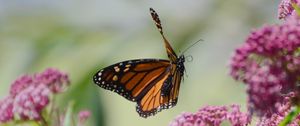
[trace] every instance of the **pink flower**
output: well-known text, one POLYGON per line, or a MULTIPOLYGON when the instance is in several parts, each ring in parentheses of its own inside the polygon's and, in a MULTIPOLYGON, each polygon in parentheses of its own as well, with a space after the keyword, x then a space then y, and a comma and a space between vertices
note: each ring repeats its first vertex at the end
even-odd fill
POLYGON ((50 68, 39 74, 32 76, 28 75, 24 75, 18 78, 12 83, 10 91, 10 96, 0 101, 0 113, 3 115, 0 115, 0 122, 6 122, 14 119, 25 120, 33 120, 38 121, 42 119, 42 111, 46 108, 49 103, 49 98, 52 94, 59 93, 65 90, 66 87, 69 86, 69 80, 67 74, 61 72, 55 69, 50 68), (15 114, 16 118, 13 118, 15 114))
POLYGON ((228 120, 230 121, 233 126, 245 126, 249 124, 251 120, 250 116, 251 115, 240 112, 240 107, 237 105, 232 105, 231 107, 231 111, 228 110, 228 107, 224 106, 206 106, 200 109, 198 112, 194 113, 185 112, 177 116, 170 124, 170 126, 220 126, 223 121, 228 120))
MULTIPOLYGON (((289 99, 287 99, 289 98, 285 99, 283 103, 277 106, 277 110, 278 109, 276 113, 271 114, 271 116, 270 116, 264 115, 266 116, 261 117, 256 125, 257 126, 278 126, 285 117, 286 116, 290 113, 291 109, 291 104, 289 99)), ((295 119, 286 126, 299 126, 299 120, 300 122, 299 118, 295 118, 297 119, 295 119)), ((299 117, 299 115, 297 116, 299 117)))
POLYGON ((83 123, 85 123, 88 118, 89 118, 91 114, 90 111, 86 110, 83 110, 79 112, 78 115, 78 123, 79 125, 83 125, 83 123))
POLYGON ((280 116, 276 114, 272 114, 271 116, 265 116, 261 117, 259 121, 256 126, 278 126, 278 124, 282 121, 284 117, 280 116))
POLYGON ((28 87, 21 92, 15 97, 13 107, 13 112, 19 116, 22 120, 40 120, 42 115, 41 114, 42 110, 48 105, 49 101, 49 96, 51 92, 50 91, 45 85, 41 84, 37 86, 38 87, 32 85, 28 87))
POLYGON ((70 81, 69 80, 68 75, 64 73, 52 68, 49 68, 44 71, 44 72, 36 74, 35 76, 25 75, 22 76, 15 80, 15 81, 12 85, 10 90, 10 94, 14 96, 19 93, 23 90, 32 85, 37 86, 41 84, 45 85, 46 86, 54 93, 56 93, 63 92, 67 86, 69 86, 70 81))
POLYGON ((276 106, 273 106, 283 101, 284 97, 282 96, 281 91, 282 85, 286 84, 288 80, 285 71, 284 71, 280 68, 266 65, 266 66, 259 67, 255 68, 255 70, 250 73, 246 74, 251 74, 249 78, 247 78, 248 88, 247 86, 248 100, 248 107, 252 112, 256 112, 259 116, 261 116, 265 114, 269 114, 269 112, 273 112, 276 111, 276 106))
POLYGON ((4 123, 9 121, 13 120, 14 116, 13 118, 14 115, 12 111, 13 107, 13 100, 11 96, 8 96, 6 97, 2 100, 0 102, 0 122, 4 123))
POLYGON ((203 123, 212 125, 217 126, 219 126, 220 125, 222 121, 226 119, 227 111, 227 110, 226 106, 206 106, 202 108, 196 113, 196 117, 198 118, 198 122, 196 123, 203 123))
POLYGON ((11 86, 10 90, 10 94, 13 96, 15 96, 16 95, 24 89, 31 85, 33 85, 33 78, 31 76, 27 75, 22 75, 24 76, 21 76, 14 81, 11 86))
POLYGON ((260 116, 264 116, 266 114, 270 115, 276 111, 276 105, 281 104, 285 98, 284 98, 283 94, 288 94, 292 92, 298 92, 296 83, 299 83, 300 69, 300 56, 297 51, 300 46, 300 21, 298 17, 290 17, 281 25, 277 25, 265 26, 252 32, 248 37, 245 43, 238 48, 236 50, 230 62, 230 74, 234 79, 243 81, 247 85, 248 101, 248 106, 250 111, 255 113, 260 116))
POLYGON ((183 113, 177 116, 169 125, 170 126, 192 126, 196 124, 197 120, 196 116, 192 113, 187 112, 183 112, 183 113))
POLYGON ((294 13, 295 10, 294 9, 292 5, 292 3, 299 4, 298 0, 282 0, 280 4, 279 3, 278 12, 278 18, 280 19, 284 19, 289 16, 293 14, 291 13, 294 13))
POLYGON ((69 82, 70 82, 68 77, 67 74, 61 72, 57 70, 52 68, 48 68, 48 69, 41 73, 35 75, 35 83, 39 84, 43 84, 47 85, 52 92, 55 93, 63 92, 68 85, 69 87, 69 82))
POLYGON ((238 105, 233 104, 235 105, 231 105, 231 112, 228 113, 227 116, 228 119, 232 125, 233 126, 245 126, 249 124, 250 124, 251 120, 251 116, 247 113, 242 113, 240 110, 240 106, 238 105))

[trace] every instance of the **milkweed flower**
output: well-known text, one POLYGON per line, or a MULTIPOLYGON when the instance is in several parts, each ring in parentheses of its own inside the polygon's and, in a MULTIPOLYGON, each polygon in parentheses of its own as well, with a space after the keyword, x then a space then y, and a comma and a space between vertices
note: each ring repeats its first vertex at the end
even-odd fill
POLYGON ((169 125, 172 126, 211 126, 209 125, 216 126, 220 126, 223 121, 228 120, 230 121, 233 126, 245 126, 249 124, 251 120, 249 114, 243 113, 240 111, 240 107, 237 105, 232 105, 230 111, 229 107, 223 106, 206 106, 198 110, 196 113, 184 112, 176 117, 169 125))
POLYGON ((50 90, 45 86, 46 85, 41 84, 36 87, 37 86, 31 86, 25 89, 16 96, 14 100, 13 108, 13 112, 18 115, 21 120, 40 120, 42 115, 41 114, 43 109, 48 105, 49 101, 50 90))
POLYGON ((11 85, 10 90, 10 95, 15 96, 20 92, 25 89, 31 85, 33 85, 33 77, 29 75, 24 75, 22 76, 21 76, 14 81, 11 85))
POLYGON ((295 12, 294 7, 293 9, 292 3, 298 4, 299 6, 299 0, 282 0, 279 5, 278 8, 278 18, 280 19, 284 19, 289 16, 294 14, 295 12))
POLYGON ((90 111, 88 110, 83 110, 79 112, 78 115, 78 126, 83 126, 84 124, 91 115, 90 111))
POLYGON ((25 75, 21 76, 14 81, 11 86, 9 96, 1 100, 0 101, 0 122, 7 122, 13 120, 34 120, 38 121, 42 119, 42 112, 47 106, 49 104, 51 95, 62 92, 69 84, 68 75, 53 68, 48 68, 44 72, 33 75, 25 75))
POLYGON ((220 125, 222 121, 226 119, 227 111, 227 107, 225 106, 206 106, 204 107, 199 110, 198 111, 195 116, 196 116, 197 120, 198 118, 197 123, 216 125, 214 126, 216 126, 220 125))
POLYGON ((3 122, 7 122, 13 120, 13 117, 14 115, 12 111, 13 109, 13 100, 11 96, 8 96, 6 97, 0 101, 0 123, 3 122))
MULTIPOLYGON (((271 116, 264 115, 263 117, 259 118, 259 120, 256 125, 257 126, 278 126, 285 117, 286 116, 291 112, 292 108, 292 106, 290 101, 287 96, 286 98, 282 104, 277 107, 278 111, 276 113, 272 113, 271 116)), ((287 126, 299 126, 299 121, 300 121, 299 119, 300 115, 298 115, 297 114, 296 119, 292 120, 287 126)))
POLYGON ((44 85, 51 90, 52 93, 56 93, 63 92, 66 87, 69 86, 70 82, 67 74, 64 73, 58 70, 51 68, 49 68, 44 71, 45 72, 39 73, 38 73, 32 76, 28 75, 25 75, 21 76, 14 81, 11 86, 10 91, 10 95, 14 96, 19 93, 23 90, 27 88, 27 87, 34 86, 44 85))
POLYGON ((182 113, 175 118, 169 125, 170 126, 179 126, 188 125, 186 126, 192 125, 190 126, 197 124, 197 120, 196 116, 192 113, 188 112, 184 112, 182 113))
POLYGON ((276 106, 280 105, 284 100, 286 94, 292 93, 299 94, 297 83, 299 83, 300 71, 300 57, 299 53, 300 45, 300 21, 298 17, 289 17, 282 25, 268 25, 253 31, 242 45, 235 50, 230 62, 230 74, 234 79, 243 81, 247 85, 248 101, 248 107, 251 113, 255 113, 260 116, 264 116, 266 114, 270 115, 277 111, 276 106))
POLYGON ((68 87, 70 83, 68 76, 68 75, 55 69, 51 68, 49 68, 43 72, 35 75, 35 83, 39 84, 43 84, 47 86, 53 93, 59 93, 64 91, 66 87, 68 87))
POLYGON ((240 106, 235 104, 234 104, 230 106, 231 110, 231 112, 227 113, 227 117, 230 122, 232 125, 233 126, 244 126, 250 124, 251 120, 251 117, 249 113, 244 113, 240 111, 240 106))

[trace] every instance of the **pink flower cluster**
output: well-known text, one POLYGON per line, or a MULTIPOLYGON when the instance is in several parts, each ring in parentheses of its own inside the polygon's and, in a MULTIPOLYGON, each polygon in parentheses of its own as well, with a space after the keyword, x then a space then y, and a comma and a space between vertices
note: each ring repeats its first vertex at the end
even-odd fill
MULTIPOLYGON (((285 117, 286 116, 291 112, 291 110, 292 106, 290 101, 287 97, 287 99, 285 99, 283 103, 278 106, 278 111, 276 113, 272 113, 271 116, 268 116, 266 115, 260 118, 256 126, 278 126, 285 117)), ((295 119, 286 126, 299 126, 300 119, 299 116, 300 118, 299 114, 296 119, 295 119)))
POLYGON ((251 120, 249 114, 243 113, 240 110, 240 106, 236 105, 230 105, 231 111, 229 111, 228 107, 224 106, 208 106, 201 108, 198 112, 194 113, 185 112, 180 115, 177 116, 170 124, 170 126, 220 126, 223 121, 228 120, 234 126, 245 126, 249 124, 251 120))
POLYGON ((42 117, 41 113, 44 108, 49 104, 49 98, 51 94, 56 93, 62 92, 69 84, 69 80, 67 74, 61 72, 55 69, 49 68, 43 72, 35 75, 34 76, 24 75, 15 80, 12 84, 10 90, 10 95, 0 101, 0 122, 7 122, 15 119, 18 120, 40 120, 42 117))
POLYGON ((289 15, 294 15, 295 13, 295 11, 292 5, 292 3, 298 4, 299 6, 299 0, 282 0, 278 7, 278 18, 281 19, 287 19, 285 18, 291 16, 289 15))
POLYGON ((230 75, 237 80, 242 80, 247 85, 248 101, 248 106, 251 112, 253 112, 260 116, 262 116, 276 112, 278 104, 282 103, 285 97, 284 94, 288 94, 292 92, 298 92, 297 83, 299 83, 300 71, 300 57, 299 53, 300 45, 300 20, 296 17, 290 17, 281 25, 275 25, 265 26, 252 32, 248 37, 245 43, 238 48, 236 50, 230 62, 230 75))

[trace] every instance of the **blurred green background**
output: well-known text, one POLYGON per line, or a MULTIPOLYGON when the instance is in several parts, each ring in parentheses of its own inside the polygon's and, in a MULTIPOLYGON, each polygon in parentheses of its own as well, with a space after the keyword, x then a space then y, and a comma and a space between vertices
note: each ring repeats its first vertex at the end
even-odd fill
POLYGON ((40 72, 49 67, 57 68, 69 74, 72 84, 67 92, 58 96, 60 100, 59 104, 65 107, 66 101, 76 100, 76 110, 87 108, 92 110, 93 115, 88 125, 123 126, 135 126, 139 125, 148 126, 159 126, 166 125, 179 114, 185 111, 195 112, 203 105, 228 105, 233 103, 240 104, 244 111, 246 101, 245 86, 234 81, 228 74, 229 70, 227 66, 230 57, 235 47, 242 43, 251 30, 267 23, 272 24, 277 23, 277 8, 279 1, 243 0, 191 0, 187 1, 177 0, 129 0, 125 1, 119 0, 92 0, 88 1, 72 0, 55 1, 37 0, 16 1, 0 0, 0 98, 6 96, 11 82, 20 75, 28 73, 40 72), (145 119, 138 116, 135 109, 135 104, 111 92, 102 89, 92 83, 92 77, 95 72, 104 67, 120 61, 139 58, 156 58, 167 59, 166 52, 161 38, 149 14, 149 7, 153 7, 159 14, 167 37, 176 51, 183 50, 199 39, 205 40, 185 53, 193 56, 193 62, 185 62, 188 78, 187 76, 181 86, 179 100, 176 107, 160 112, 156 116, 145 119))

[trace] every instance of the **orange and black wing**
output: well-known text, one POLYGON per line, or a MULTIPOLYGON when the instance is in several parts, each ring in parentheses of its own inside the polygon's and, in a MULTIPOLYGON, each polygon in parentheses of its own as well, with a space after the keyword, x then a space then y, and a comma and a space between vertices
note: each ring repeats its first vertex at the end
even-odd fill
POLYGON ((158 14, 153 10, 155 9, 150 8, 150 11, 152 18, 156 25, 160 33, 163 38, 167 52, 167 54, 170 60, 171 64, 167 72, 163 73, 162 75, 158 76, 157 81, 153 81, 149 86, 149 89, 143 90, 146 91, 141 93, 144 95, 139 95, 142 97, 138 97, 136 109, 140 116, 144 117, 145 118, 149 116, 155 115, 156 113, 161 111, 161 110, 170 108, 176 105, 177 103, 178 98, 181 79, 183 75, 184 66, 183 62, 179 59, 168 41, 164 35, 162 26, 158 14))
POLYGON ((158 15, 155 11, 154 9, 150 8, 150 13, 154 22, 155 22, 156 26, 158 29, 160 33, 163 38, 167 52, 167 54, 169 58, 172 62, 175 62, 177 60, 177 56, 170 44, 164 35, 163 30, 161 23, 161 22, 158 15))
POLYGON ((114 64, 99 71, 95 74, 93 79, 96 84, 101 87, 105 89, 113 91, 124 97, 129 100, 137 102, 137 106, 136 109, 140 116, 145 118, 149 116, 154 115, 161 110, 170 108, 176 105, 178 97, 181 79, 183 75, 184 67, 184 57, 182 56, 178 58, 176 54, 167 40, 164 36, 160 20, 156 12, 150 7, 150 12, 152 17, 155 22, 158 29, 164 40, 164 41, 168 56, 170 60, 150 59, 144 59, 130 60, 114 64))
POLYGON ((137 111, 140 115, 141 116, 145 118, 149 116, 155 115, 156 113, 161 111, 161 110, 170 108, 176 105, 177 103, 179 92, 180 84, 182 76, 181 76, 179 71, 176 69, 176 65, 174 63, 170 68, 170 72, 165 74, 161 76, 157 82, 146 92, 144 96, 137 101, 137 108, 136 106, 137 111))
POLYGON ((99 71, 95 74, 93 79, 96 84, 101 87, 108 90, 113 91, 131 101, 137 101, 138 99, 143 97, 147 91, 159 81, 162 80, 162 77, 169 73, 170 66, 170 61, 166 60, 154 59, 138 59, 136 60, 130 60, 114 64, 99 71))

